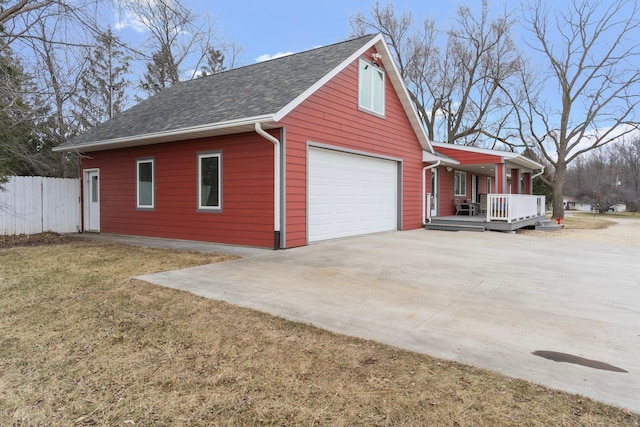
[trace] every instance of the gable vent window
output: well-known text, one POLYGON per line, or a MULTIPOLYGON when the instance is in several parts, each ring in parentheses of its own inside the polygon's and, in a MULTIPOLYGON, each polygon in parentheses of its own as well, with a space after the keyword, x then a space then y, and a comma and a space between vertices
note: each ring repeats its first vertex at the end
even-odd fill
POLYGON ((366 111, 381 115, 384 115, 384 94, 385 78, 384 71, 378 65, 361 59, 359 62, 359 107, 366 111))

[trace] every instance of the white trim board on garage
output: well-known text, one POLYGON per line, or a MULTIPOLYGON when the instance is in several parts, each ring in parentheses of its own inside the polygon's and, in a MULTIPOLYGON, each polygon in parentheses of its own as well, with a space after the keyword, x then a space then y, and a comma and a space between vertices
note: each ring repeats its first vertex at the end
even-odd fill
POLYGON ((312 242, 394 230, 398 230, 399 204, 399 161, 372 156, 308 146, 307 207, 308 241, 312 242))

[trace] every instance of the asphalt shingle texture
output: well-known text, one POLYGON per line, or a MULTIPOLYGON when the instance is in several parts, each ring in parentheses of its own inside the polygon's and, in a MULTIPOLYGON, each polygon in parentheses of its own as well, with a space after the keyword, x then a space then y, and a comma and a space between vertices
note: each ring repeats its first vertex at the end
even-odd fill
POLYGON ((201 126, 264 115, 275 114, 372 39, 374 34, 363 37, 227 71, 206 77, 179 83, 123 112, 119 115, 66 142, 61 146, 72 147, 119 138, 124 138, 201 126))

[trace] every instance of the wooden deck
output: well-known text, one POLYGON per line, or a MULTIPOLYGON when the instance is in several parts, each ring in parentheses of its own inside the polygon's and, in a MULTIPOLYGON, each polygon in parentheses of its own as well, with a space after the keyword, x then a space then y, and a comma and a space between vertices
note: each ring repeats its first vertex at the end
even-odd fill
POLYGON ((510 232, 528 226, 534 226, 539 222, 545 220, 545 216, 541 216, 529 218, 509 223, 505 221, 487 221, 486 216, 482 215, 472 216, 459 215, 457 216, 445 216, 433 217, 425 227, 427 229, 455 231, 486 231, 484 230, 510 232))

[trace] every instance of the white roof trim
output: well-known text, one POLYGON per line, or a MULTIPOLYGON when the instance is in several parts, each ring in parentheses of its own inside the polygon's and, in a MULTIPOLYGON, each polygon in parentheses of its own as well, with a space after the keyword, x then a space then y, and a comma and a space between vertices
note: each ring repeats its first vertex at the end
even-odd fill
POLYGON ((169 131, 158 132, 139 135, 116 138, 113 139, 90 142, 67 147, 63 146, 54 147, 52 151, 96 151, 102 149, 116 148, 119 144, 127 143, 131 146, 136 146, 161 142, 170 141, 190 139, 190 136, 200 137, 209 132, 221 131, 225 129, 247 126, 254 126, 256 122, 266 123, 273 121, 272 116, 268 115, 266 116, 259 116, 217 123, 177 129, 169 131))
POLYGON ((443 164, 459 165, 461 163, 460 162, 456 160, 449 157, 443 156, 438 155, 437 153, 433 153, 426 150, 423 150, 423 162, 434 162, 439 161, 443 164))
POLYGON ((433 148, 423 127, 420 119, 408 93, 408 91, 401 77, 382 34, 379 34, 351 55, 312 86, 293 100, 274 115, 273 120, 277 122, 281 120, 308 98, 342 71, 353 62, 362 56, 366 51, 375 46, 377 50, 382 56, 386 71, 409 119, 416 135, 424 150, 433 152, 433 148))

